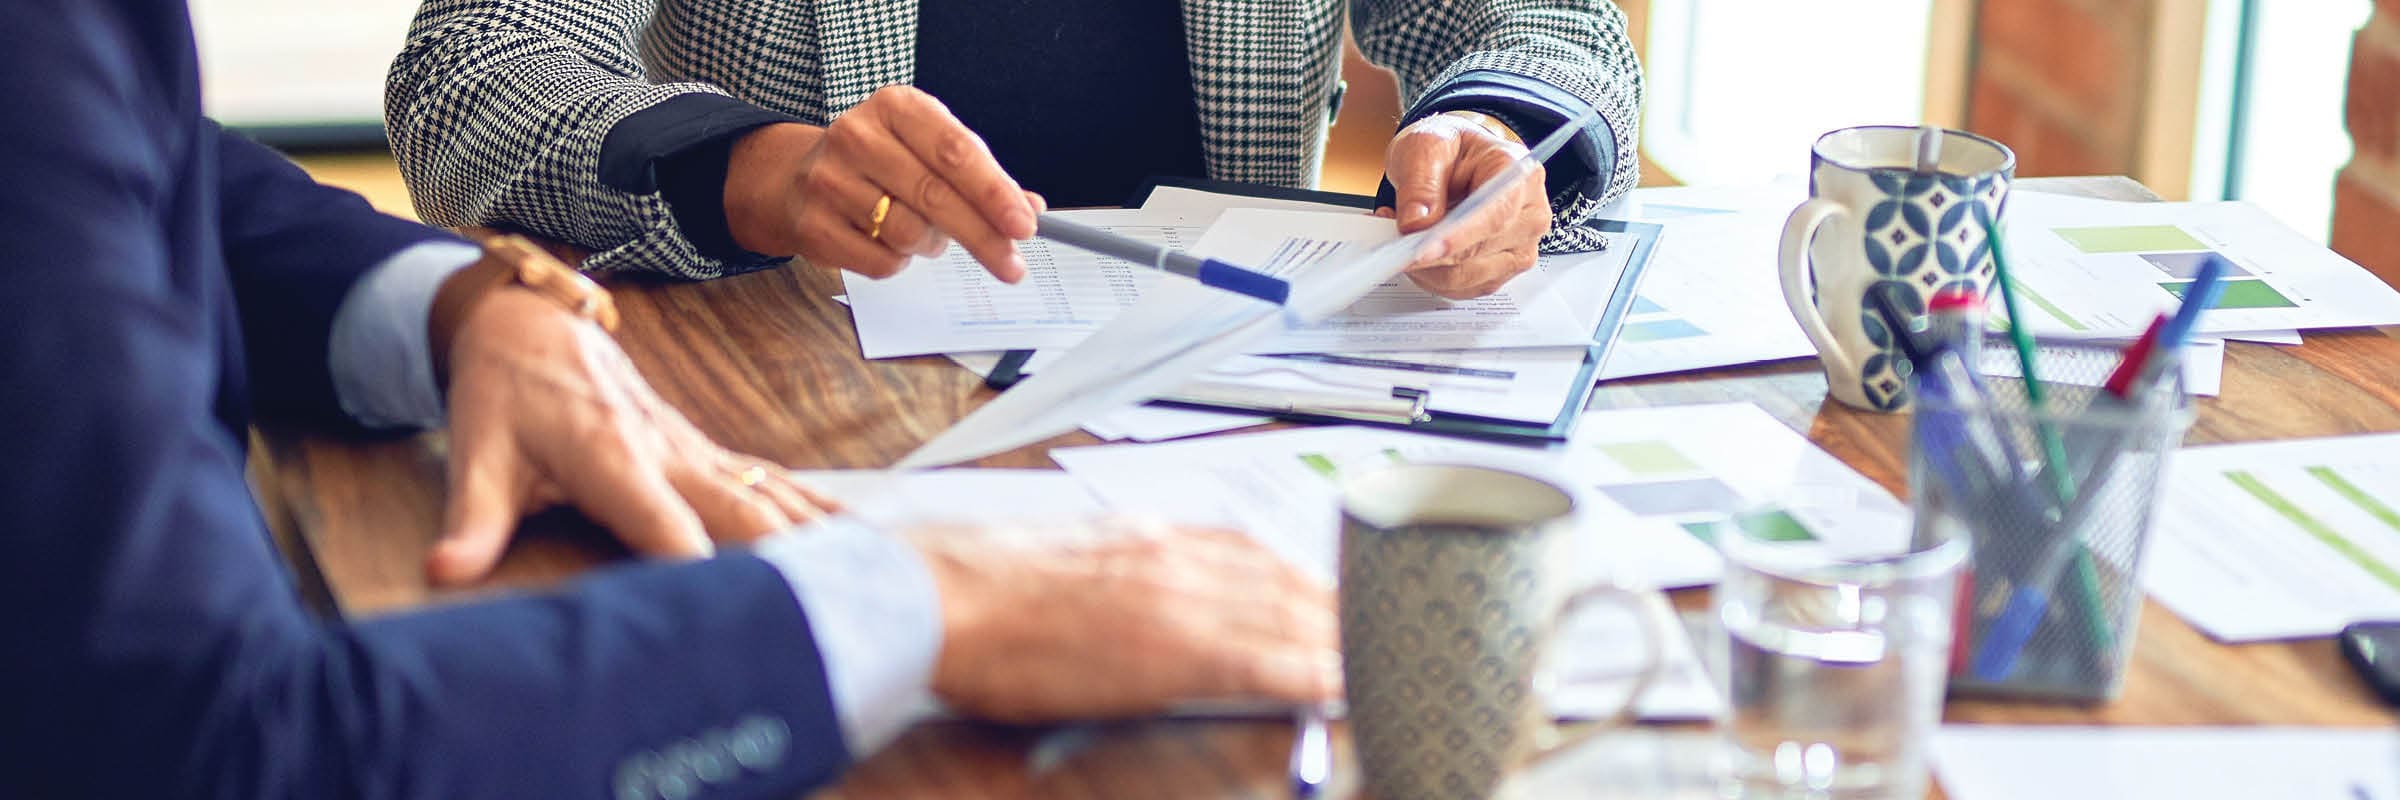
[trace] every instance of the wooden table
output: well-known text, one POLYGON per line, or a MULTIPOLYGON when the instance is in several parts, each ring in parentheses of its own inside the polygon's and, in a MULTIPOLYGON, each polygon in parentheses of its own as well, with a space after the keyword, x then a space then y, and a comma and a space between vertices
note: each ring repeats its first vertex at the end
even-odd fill
MULTIPOLYGON (((620 339, 664 397, 722 443, 797 468, 870 468, 888 465, 992 396, 972 374, 938 358, 865 362, 831 274, 797 267, 696 284, 612 280, 625 321, 620 339)), ((922 725, 860 766, 832 795, 848 797, 1283 797, 1290 725, 1267 722, 1139 722, 1066 732, 954 723, 922 725)), ((436 533, 442 490, 440 436, 367 443, 264 430, 253 477, 271 517, 301 546, 295 560, 315 567, 333 602, 349 614, 375 614, 452 598, 427 588, 420 565, 436 533)), ((2398 721, 2343 664, 2330 640, 2233 646, 2217 645, 2156 603, 2146 603, 2123 699, 2097 708, 1954 700, 1945 714, 1950 721, 2131 725, 2257 724, 2390 725, 2398 721)), ((2232 442, 2400 430, 2400 329, 2311 332, 2299 348, 2236 343, 2227 348, 2222 398, 2203 400, 2189 443, 2232 442)), ((1893 492, 1904 494, 1905 418, 1861 413, 1827 400, 1822 372, 1806 361, 1612 383, 1595 393, 1594 409, 1750 400, 1893 492)), ((537 587, 624 553, 576 519, 537 518, 503 562, 494 587, 537 587)), ((2140 185, 2122 177, 2022 180, 2019 189, 2122 199, 2156 199, 2140 185)), ((1048 467, 1047 448, 1096 442, 1080 432, 979 462, 983 466, 1048 467)), ((1676 599, 1689 609, 1705 596, 1692 591, 1676 599)))

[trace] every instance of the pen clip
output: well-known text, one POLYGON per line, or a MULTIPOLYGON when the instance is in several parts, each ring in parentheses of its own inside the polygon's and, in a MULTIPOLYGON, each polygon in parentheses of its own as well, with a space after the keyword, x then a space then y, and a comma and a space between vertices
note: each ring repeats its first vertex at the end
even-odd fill
POLYGON ((1160 401, 1185 405, 1250 411, 1274 415, 1292 415, 1400 425, 1407 425, 1430 421, 1430 390, 1412 387, 1393 387, 1389 398, 1356 397, 1330 393, 1261 391, 1252 387, 1196 381, 1171 394, 1159 397, 1160 401))

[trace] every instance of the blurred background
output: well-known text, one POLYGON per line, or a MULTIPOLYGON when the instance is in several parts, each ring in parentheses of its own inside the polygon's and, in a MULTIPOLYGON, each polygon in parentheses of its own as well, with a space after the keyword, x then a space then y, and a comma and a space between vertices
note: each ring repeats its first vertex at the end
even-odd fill
MULTIPOLYGON (((2340 0, 1849 0, 1836 4, 1770 0, 1621 0, 1649 77, 1642 152, 1645 185, 1745 183, 1801 177, 1811 141, 1825 130, 1856 124, 1933 122, 1993 136, 2017 150, 2021 176, 2119 174, 2133 176, 2169 199, 2256 201, 2287 224, 2388 275, 2400 268, 2400 1, 2340 0)), ((412 0, 193 0, 210 113, 296 155, 319 178, 361 190, 384 209, 408 215, 407 195, 381 146, 381 82, 417 4, 412 0)), ((1398 114, 1391 78, 1353 53, 1344 71, 1350 87, 1321 182, 1330 190, 1372 192, 1398 114)))

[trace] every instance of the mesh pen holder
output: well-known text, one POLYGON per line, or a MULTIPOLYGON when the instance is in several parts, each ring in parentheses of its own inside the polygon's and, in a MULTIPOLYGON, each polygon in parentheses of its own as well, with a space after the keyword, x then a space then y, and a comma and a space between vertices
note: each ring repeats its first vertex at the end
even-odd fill
POLYGON ((1949 684, 1952 692, 2091 703, 2115 699, 2130 659, 2142 597, 2136 578, 2160 491, 2162 469, 2193 419, 2176 369, 2127 401, 2096 388, 2117 362, 2112 348, 2054 342, 2044 344, 2042 372, 2046 403, 2040 413, 2030 409, 2022 380, 1982 376, 1980 392, 1918 392, 1912 427, 1910 483, 1917 535, 1964 535, 1972 552, 1956 612, 1949 684))

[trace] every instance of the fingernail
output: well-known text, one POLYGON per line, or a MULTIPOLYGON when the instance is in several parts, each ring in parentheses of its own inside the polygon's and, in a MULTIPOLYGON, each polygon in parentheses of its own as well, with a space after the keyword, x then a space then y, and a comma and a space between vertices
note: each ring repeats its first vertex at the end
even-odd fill
POLYGON ((1430 205, 1423 203, 1412 203, 1407 206, 1401 218, 1404 221, 1411 222, 1420 221, 1431 214, 1430 205))
POLYGON ((1437 261, 1448 255, 1449 249, 1448 243, 1442 240, 1438 240, 1423 249, 1418 253, 1417 262, 1430 262, 1437 261))
POLYGON ((1021 254, 1012 254, 1007 261, 1011 273, 1003 278, 1004 282, 1013 285, 1019 283, 1028 272, 1030 268, 1021 254))

